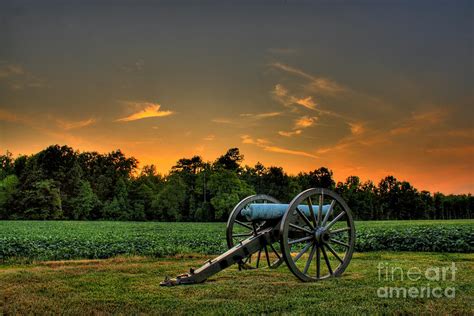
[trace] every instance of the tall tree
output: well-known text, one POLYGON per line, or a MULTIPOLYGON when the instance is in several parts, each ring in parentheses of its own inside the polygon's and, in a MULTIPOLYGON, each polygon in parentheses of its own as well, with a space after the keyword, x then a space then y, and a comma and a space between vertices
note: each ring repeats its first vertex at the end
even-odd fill
POLYGON ((24 196, 21 204, 24 211, 22 216, 24 218, 40 220, 53 219, 58 219, 62 218, 63 214, 62 215, 61 199, 59 190, 56 186, 54 181, 49 179, 39 181, 33 184, 32 188, 24 192, 24 196))
POLYGON ((18 193, 19 181, 16 175, 12 174, 7 176, 2 180, 0 180, 0 219, 8 219, 13 211, 12 207, 14 198, 18 193))
POLYGON ((210 202, 215 211, 216 220, 225 220, 235 205, 243 198, 250 195, 255 194, 255 191, 246 183, 240 180, 235 173, 229 170, 222 169, 213 173, 210 177, 208 184, 211 196, 210 202))
POLYGON ((92 211, 100 205, 98 198, 92 190, 91 186, 87 180, 81 180, 80 183, 77 194, 72 198, 70 204, 71 208, 70 219, 83 220, 91 218, 92 211))
POLYGON ((223 155, 216 159, 215 164, 214 164, 216 168, 222 168, 228 170, 235 171, 235 172, 239 171, 241 162, 243 161, 244 157, 240 152, 241 151, 237 148, 231 148, 223 155))
POLYGON ((186 194, 186 185, 182 178, 178 175, 171 175, 167 180, 163 188, 153 201, 152 206, 152 215, 154 219, 169 221, 182 220, 181 216, 185 202, 186 194))

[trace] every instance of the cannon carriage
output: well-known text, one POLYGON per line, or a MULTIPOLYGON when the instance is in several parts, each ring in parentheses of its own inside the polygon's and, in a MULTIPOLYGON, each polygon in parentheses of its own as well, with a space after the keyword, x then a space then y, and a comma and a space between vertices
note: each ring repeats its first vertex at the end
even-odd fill
POLYGON ((340 276, 350 263, 355 244, 355 228, 351 210, 342 198, 331 190, 320 188, 312 188, 300 193, 288 204, 283 204, 271 196, 265 195, 255 195, 247 197, 238 203, 230 214, 227 224, 226 235, 228 250, 219 256, 204 263, 200 268, 191 270, 172 279, 168 277, 159 285, 166 286, 201 283, 211 276, 234 264, 238 265, 239 269, 276 268, 285 263, 291 272, 302 281, 309 282, 340 276))

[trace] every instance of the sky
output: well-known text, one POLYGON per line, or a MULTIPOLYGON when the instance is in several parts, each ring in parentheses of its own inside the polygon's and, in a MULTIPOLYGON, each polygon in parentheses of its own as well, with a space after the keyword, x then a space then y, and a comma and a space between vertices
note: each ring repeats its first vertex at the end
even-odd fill
POLYGON ((118 149, 137 158, 141 165, 154 164, 165 174, 178 159, 200 154, 205 160, 213 160, 231 147, 238 147, 245 156, 245 164, 252 165, 259 161, 268 166, 281 166, 291 175, 325 166, 333 170, 335 179, 341 181, 352 174, 377 183, 388 174, 408 181, 420 190, 448 193, 474 193, 474 125, 473 1, 463 1, 123 1, 7 1, 0 1, 0 152, 11 151, 14 155, 35 153, 52 144, 68 145, 76 149, 106 152, 118 149))

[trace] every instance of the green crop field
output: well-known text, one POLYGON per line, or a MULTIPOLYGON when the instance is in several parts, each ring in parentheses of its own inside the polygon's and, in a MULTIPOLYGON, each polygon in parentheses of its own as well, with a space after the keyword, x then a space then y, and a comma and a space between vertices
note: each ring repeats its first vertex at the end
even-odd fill
MULTIPOLYGON (((89 259, 107 258, 119 255, 141 255, 157 257, 188 253, 217 254, 226 250, 225 233, 225 223, 170 223, 148 222, 34 221, 0 221, 0 261, 23 260, 42 260, 89 259)), ((470 252, 474 252, 474 220, 454 220, 452 221, 394 221, 356 222, 357 238, 356 251, 382 251, 386 250, 401 251, 470 252)))

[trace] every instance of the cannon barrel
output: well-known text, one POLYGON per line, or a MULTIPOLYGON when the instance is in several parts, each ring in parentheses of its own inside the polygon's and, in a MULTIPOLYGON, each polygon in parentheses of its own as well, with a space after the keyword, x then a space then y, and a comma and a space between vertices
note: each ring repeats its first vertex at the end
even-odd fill
MULTIPOLYGON (((241 211, 240 215, 251 221, 260 220, 281 219, 286 211, 287 211, 290 205, 288 204, 272 203, 274 204, 264 203, 252 203, 247 206, 241 211)), ((299 205, 298 208, 305 216, 310 217, 310 209, 308 205, 299 205)), ((322 206, 322 215, 326 214, 330 206, 327 204, 322 206)), ((319 205, 313 206, 313 211, 317 214, 319 211, 319 205)))

